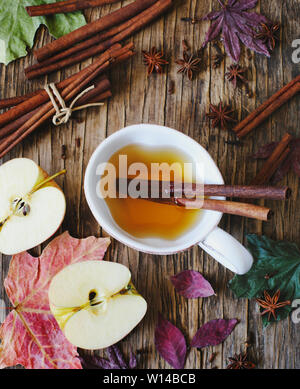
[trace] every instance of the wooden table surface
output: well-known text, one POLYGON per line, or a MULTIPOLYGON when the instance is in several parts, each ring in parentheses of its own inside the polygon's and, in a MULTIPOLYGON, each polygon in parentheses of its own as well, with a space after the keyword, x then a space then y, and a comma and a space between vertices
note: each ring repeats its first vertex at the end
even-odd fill
MULTIPOLYGON (((68 171, 66 176, 57 180, 62 186, 67 199, 67 213, 61 231, 68 229, 73 237, 101 236, 105 234, 92 216, 86 202, 83 190, 84 175, 89 158, 99 143, 111 134, 128 125, 139 123, 153 123, 168 126, 189 135, 206 148, 218 165, 227 184, 248 184, 261 164, 247 158, 262 144, 279 140, 287 130, 295 135, 300 136, 299 96, 295 97, 249 136, 239 146, 227 144, 226 141, 235 139, 233 133, 212 128, 205 116, 210 103, 228 102, 238 110, 239 119, 243 117, 299 73, 299 65, 292 63, 292 41, 300 37, 300 1, 262 0, 257 8, 271 19, 282 24, 280 35, 281 39, 270 59, 257 55, 250 57, 244 50, 241 63, 248 68, 249 83, 256 96, 248 98, 244 90, 234 89, 225 78, 226 67, 232 63, 228 56, 218 69, 213 69, 210 61, 215 49, 209 46, 205 51, 200 74, 191 82, 177 73, 176 59, 182 56, 181 41, 186 39, 194 53, 200 49, 208 23, 192 25, 181 21, 181 17, 202 15, 218 5, 218 1, 190 0, 175 0, 175 6, 163 17, 133 37, 137 53, 135 57, 126 64, 112 70, 109 76, 113 86, 113 97, 104 107, 91 109, 78 113, 71 122, 58 128, 47 124, 7 155, 1 163, 16 157, 31 158, 52 174, 64 168, 68 171), (153 46, 163 49, 170 63, 163 74, 148 77, 142 60, 141 49, 148 50, 153 46), (170 80, 175 81, 175 94, 168 94, 170 80), (66 159, 62 158, 62 145, 66 145, 66 159)), ((139 253, 113 240, 106 258, 127 265, 131 270, 134 283, 148 302, 149 309, 144 321, 121 343, 125 354, 131 348, 139 351, 139 368, 170 368, 159 356, 154 347, 154 330, 158 311, 182 330, 189 341, 201 325, 214 318, 238 318, 240 322, 234 331, 222 345, 200 351, 192 349, 187 357, 186 368, 212 368, 208 358, 214 350, 218 353, 212 367, 225 368, 229 357, 243 349, 244 342, 249 338, 252 346, 249 352, 260 368, 300 368, 300 351, 299 324, 294 324, 289 318, 264 330, 257 303, 243 299, 236 300, 226 285, 233 275, 196 246, 178 255, 166 256, 156 256, 139 253), (198 270, 212 283, 217 295, 206 299, 187 300, 176 294, 168 277, 186 269, 198 270)), ((291 172, 282 183, 293 188, 292 200, 285 202, 265 202, 276 212, 272 222, 262 223, 233 216, 223 216, 221 226, 243 243, 246 233, 261 232, 274 239, 284 239, 300 243, 299 179, 291 172)), ((6 66, 0 65, 0 97, 10 97, 37 89, 46 83, 44 78, 33 82, 25 81, 24 68, 33 62, 33 54, 6 66)), ((91 21, 120 7, 118 3, 113 5, 86 11, 87 20, 91 21)), ((89 60, 51 76, 47 80, 56 81, 62 79, 89 64, 89 60)), ((2 281, 0 298, 9 304, 3 288, 3 281, 7 273, 10 258, 3 256, 1 264, 2 281)), ((36 36, 36 46, 40 47, 52 39, 43 27, 36 36)), ((41 247, 34 252, 40 253, 41 247)))

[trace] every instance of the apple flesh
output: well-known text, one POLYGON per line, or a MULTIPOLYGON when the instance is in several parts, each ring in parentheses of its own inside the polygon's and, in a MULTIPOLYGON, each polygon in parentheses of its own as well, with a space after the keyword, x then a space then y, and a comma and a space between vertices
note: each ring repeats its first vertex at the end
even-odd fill
POLYGON ((24 158, 17 158, 5 163, 0 166, 0 252, 7 255, 13 255, 30 249, 42 243, 54 234, 61 224, 65 216, 66 204, 65 197, 62 191, 52 179, 63 172, 51 177, 32 160, 24 158))
POLYGON ((95 350, 108 347, 116 343, 126 336, 143 318, 147 309, 147 304, 143 297, 139 295, 131 282, 131 274, 128 268, 121 264, 105 261, 87 261, 67 266, 52 279, 49 289, 49 299, 51 311, 68 340, 74 345, 83 349, 95 350))

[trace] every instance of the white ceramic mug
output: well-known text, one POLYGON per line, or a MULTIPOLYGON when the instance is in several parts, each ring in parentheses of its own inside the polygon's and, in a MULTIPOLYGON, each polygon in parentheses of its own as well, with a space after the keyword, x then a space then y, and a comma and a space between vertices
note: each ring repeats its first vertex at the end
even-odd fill
MULTIPOLYGON (((222 214, 221 212, 203 210, 194 226, 176 239, 170 240, 159 238, 139 238, 132 236, 118 226, 111 215, 105 200, 97 196, 96 189, 99 182, 99 175, 97 175, 97 167, 109 160, 112 155, 125 146, 131 144, 139 144, 147 146, 168 147, 173 147, 181 150, 190 157, 193 163, 203 163, 205 167, 204 178, 204 184, 224 184, 222 176, 214 161, 203 147, 191 138, 178 131, 166 127, 149 124, 139 124, 130 126, 118 131, 103 141, 94 152, 89 162, 86 172, 84 186, 87 202, 96 220, 109 235, 126 245, 137 250, 148 253, 163 255, 177 253, 197 244, 220 263, 237 274, 243 274, 249 271, 253 262, 250 252, 229 234, 218 227, 222 214)), ((219 199, 225 199, 222 197, 215 197, 219 199)))

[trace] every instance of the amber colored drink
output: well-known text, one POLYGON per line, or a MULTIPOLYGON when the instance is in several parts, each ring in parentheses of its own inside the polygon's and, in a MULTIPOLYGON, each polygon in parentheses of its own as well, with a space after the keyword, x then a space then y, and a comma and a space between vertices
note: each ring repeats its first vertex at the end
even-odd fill
MULTIPOLYGON (((175 239, 182 234, 194 226, 200 216, 201 211, 187 209, 180 207, 169 205, 160 204, 143 199, 124 198, 106 198, 105 200, 116 223, 124 230, 133 236, 141 238, 156 237, 167 239, 175 239)), ((166 163, 170 165, 177 162, 177 166, 181 166, 182 178, 185 182, 192 182, 193 178, 189 173, 184 176, 184 163, 192 163, 189 157, 178 149, 164 147, 162 148, 154 148, 136 144, 131 144, 119 150, 110 158, 109 162, 119 171, 119 155, 127 155, 127 167, 136 162, 146 164, 148 171, 148 177, 142 177, 145 179, 151 179, 151 163, 166 163)), ((175 173, 171 173, 171 181, 176 177, 176 169, 173 169, 175 173)))

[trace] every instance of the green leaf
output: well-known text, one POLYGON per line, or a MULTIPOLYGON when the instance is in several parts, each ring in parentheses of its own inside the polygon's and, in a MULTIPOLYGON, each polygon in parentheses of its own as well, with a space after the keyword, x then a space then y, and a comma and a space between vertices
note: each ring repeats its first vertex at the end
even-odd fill
POLYGON ((6 64, 27 54, 26 47, 32 48, 35 34, 40 25, 43 24, 48 27, 50 34, 57 38, 70 32, 82 26, 86 23, 82 12, 77 12, 44 17, 30 17, 27 13, 25 7, 31 5, 38 5, 46 3, 53 3, 53 0, 0 0, 0 62, 6 64))
MULTIPOLYGON (((265 236, 260 236, 253 234, 247 235, 248 246, 255 260, 254 264, 248 273, 244 275, 236 275, 229 283, 229 287, 237 297, 255 298, 262 297, 265 289, 272 295, 279 289, 281 293, 280 297, 280 301, 290 300, 291 302, 295 299, 300 298, 300 252, 298 246, 294 243, 283 241, 275 241, 265 236)), ((281 320, 288 316, 293 307, 286 306, 277 310, 277 321, 281 320)), ((268 315, 263 315, 263 321, 264 325, 269 325, 268 315)), ((275 321, 272 317, 271 321, 275 321)))

